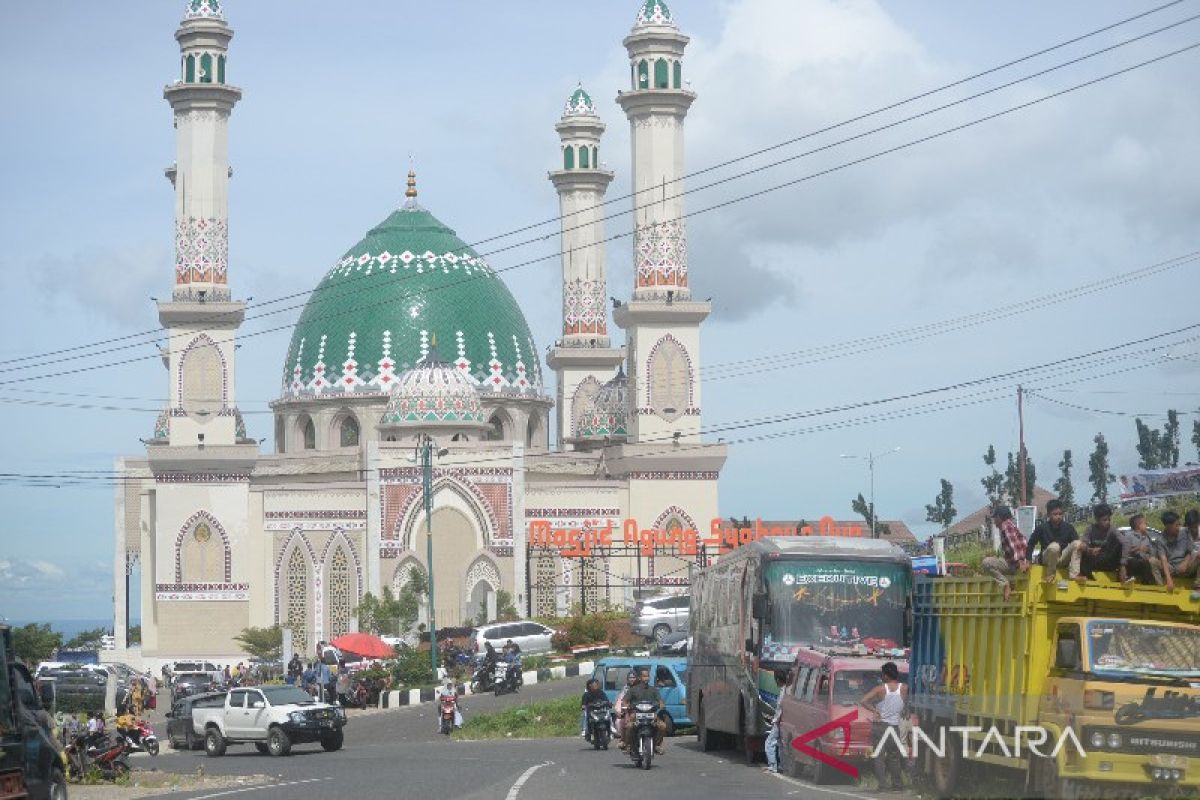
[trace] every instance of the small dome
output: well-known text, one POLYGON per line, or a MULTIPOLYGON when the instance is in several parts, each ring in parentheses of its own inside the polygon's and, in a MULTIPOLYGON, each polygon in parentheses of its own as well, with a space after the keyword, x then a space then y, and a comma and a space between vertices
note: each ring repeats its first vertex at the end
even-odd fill
POLYGON ((627 436, 628 422, 628 380, 622 365, 614 378, 602 385, 594 398, 586 409, 579 433, 580 438, 598 438, 623 439, 627 436))
POLYGON ((635 26, 652 25, 674 25, 670 10, 662 0, 645 0, 638 10, 635 26))
POLYGON ((441 358, 434 344, 419 364, 401 375, 379 424, 381 428, 394 427, 419 427, 428 426, 483 429, 487 427, 479 394, 471 380, 459 369, 441 358))
POLYGON ((593 102, 588 93, 584 90, 580 84, 567 100, 563 116, 582 115, 584 114, 595 115, 595 108, 593 102))
POLYGON ((204 18, 209 18, 224 19, 223 12, 220 6, 219 0, 189 0, 184 17, 185 19, 204 18))

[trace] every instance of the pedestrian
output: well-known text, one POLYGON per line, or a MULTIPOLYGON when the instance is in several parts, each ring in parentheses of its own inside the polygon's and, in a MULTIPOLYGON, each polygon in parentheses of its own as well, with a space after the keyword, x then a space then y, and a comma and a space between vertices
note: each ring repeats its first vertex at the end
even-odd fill
POLYGON ((989 556, 982 560, 981 566, 984 571, 990 574, 1003 589, 1003 597, 1006 602, 1011 597, 1012 587, 1008 576, 1027 572, 1030 565, 1027 559, 1027 543, 1017 527, 1010 509, 1006 506, 997 506, 992 513, 993 519, 999 527, 1002 557, 989 556))
POLYGON ((137 717, 141 716, 143 712, 145 695, 142 681, 140 677, 132 678, 131 695, 132 713, 137 717))
POLYGON ((1131 516, 1129 530, 1117 532, 1122 544, 1122 557, 1119 575, 1121 582, 1126 585, 1138 582, 1145 584, 1164 585, 1164 575, 1169 574, 1169 566, 1166 557, 1166 547, 1159 535, 1150 531, 1144 514, 1138 513, 1131 516))
POLYGON ((875 748, 873 763, 874 772, 880 789, 903 790, 901 763, 907 759, 900 727, 906 716, 908 695, 907 686, 901 682, 897 665, 893 662, 887 662, 881 667, 882 683, 869 691, 859 703, 871 713, 873 741, 875 748), (885 788, 885 776, 889 772, 893 775, 889 786, 885 788), (890 758, 895 753, 896 759, 890 758))
POLYGON ((1081 538, 1078 546, 1074 550, 1069 562, 1068 577, 1083 585, 1099 571, 1110 572, 1119 572, 1122 555, 1122 544, 1112 523, 1113 510, 1106 504, 1099 504, 1093 510, 1094 521, 1081 538))
POLYGON ((780 731, 779 723, 782 711, 782 698, 786 689, 791 683, 792 674, 777 671, 775 676, 779 689, 769 731, 764 744, 765 753, 767 764, 765 771, 775 774, 779 772, 779 761, 778 746, 780 731))
POLYGON ((1069 560, 1078 537, 1075 527, 1065 520, 1065 505, 1061 499, 1054 498, 1046 503, 1046 517, 1036 525, 1027 545, 1027 555, 1032 560, 1036 549, 1041 548, 1037 561, 1044 567, 1043 582, 1048 584, 1054 582, 1058 565, 1063 558, 1069 560))
POLYGON ((338 673, 336 679, 336 696, 338 701, 344 706, 348 706, 351 704, 350 699, 351 686, 350 675, 344 660, 339 665, 338 673))

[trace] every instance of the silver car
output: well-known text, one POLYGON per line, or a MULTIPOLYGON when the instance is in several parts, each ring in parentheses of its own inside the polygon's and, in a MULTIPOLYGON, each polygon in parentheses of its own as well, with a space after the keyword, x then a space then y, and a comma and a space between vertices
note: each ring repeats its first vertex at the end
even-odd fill
POLYGON ((660 641, 665 636, 673 632, 687 630, 689 621, 690 597, 686 595, 661 597, 639 601, 635 607, 631 619, 633 633, 660 641))
POLYGON ((516 621, 495 623, 475 628, 471 632, 472 649, 479 654, 485 650, 485 642, 490 642, 496 650, 500 651, 508 640, 512 640, 520 649, 522 653, 544 653, 552 651, 551 638, 556 631, 546 626, 532 621, 516 621))

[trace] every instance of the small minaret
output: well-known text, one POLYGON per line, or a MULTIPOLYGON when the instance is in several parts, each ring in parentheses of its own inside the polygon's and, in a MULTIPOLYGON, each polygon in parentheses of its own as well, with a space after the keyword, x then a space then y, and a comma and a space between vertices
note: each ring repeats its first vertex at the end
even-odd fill
POLYGON ((631 129, 634 199, 634 288, 632 300, 614 310, 614 322, 626 331, 631 411, 628 441, 642 443, 698 441, 701 429, 699 365, 701 360, 699 326, 712 310, 708 302, 692 302, 688 271, 686 227, 683 218, 684 120, 696 96, 683 82, 683 55, 690 38, 679 31, 666 4, 660 0, 646 0, 640 5, 632 32, 623 40, 630 59, 630 90, 619 92, 617 101, 627 115, 631 129))
POLYGON ((603 197, 614 173, 600 167, 600 138, 605 129, 587 92, 580 85, 569 97, 560 121, 555 126, 560 138, 560 168, 548 173, 561 201, 562 335, 548 356, 547 363, 557 374, 557 433, 559 443, 572 442, 577 436, 581 416, 602 385, 610 379, 623 359, 623 350, 612 348, 608 331, 608 297, 605 269, 603 197))

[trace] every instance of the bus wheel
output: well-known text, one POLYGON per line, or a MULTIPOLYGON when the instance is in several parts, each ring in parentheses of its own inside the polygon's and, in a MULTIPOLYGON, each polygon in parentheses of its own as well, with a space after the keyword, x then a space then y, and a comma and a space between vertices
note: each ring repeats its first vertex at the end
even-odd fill
POLYGON ((957 786, 961 769, 961 761, 958 751, 953 747, 946 747, 944 756, 937 757, 930 754, 930 774, 936 795, 941 798, 952 798, 958 796, 957 786))
POLYGON ((707 752, 711 752, 717 749, 717 741, 714 733, 708 730, 706 723, 705 703, 703 697, 700 697, 697 715, 698 719, 696 724, 698 743, 702 751, 707 752))

